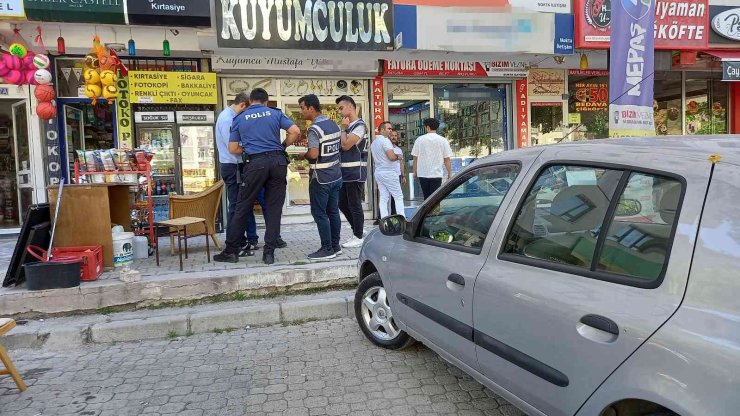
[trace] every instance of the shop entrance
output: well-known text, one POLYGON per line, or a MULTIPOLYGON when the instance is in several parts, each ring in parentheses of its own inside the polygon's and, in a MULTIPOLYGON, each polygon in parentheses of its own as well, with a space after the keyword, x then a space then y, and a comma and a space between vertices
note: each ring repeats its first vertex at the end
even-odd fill
POLYGON ((31 170, 31 155, 28 130, 29 108, 27 100, 18 100, 6 99, 0 101, 0 230, 19 227, 28 208, 33 202, 33 176, 31 170))
POLYGON ((77 151, 106 149, 115 148, 113 120, 114 106, 100 99, 94 106, 91 102, 79 102, 62 104, 62 127, 64 131, 59 133, 65 137, 67 160, 69 167, 69 178, 74 178, 74 162, 77 158, 77 151))

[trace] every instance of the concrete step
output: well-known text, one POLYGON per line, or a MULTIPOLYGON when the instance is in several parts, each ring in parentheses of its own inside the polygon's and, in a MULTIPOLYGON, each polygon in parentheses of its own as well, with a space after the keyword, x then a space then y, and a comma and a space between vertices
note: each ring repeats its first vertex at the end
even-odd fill
POLYGON ((128 342, 150 339, 174 338, 209 332, 218 333, 239 329, 282 324, 288 325, 310 321, 354 316, 354 290, 324 292, 310 295, 302 295, 200 305, 192 307, 171 308, 118 313, 75 316, 56 318, 19 321, 17 327, 0 339, 0 343, 9 349, 31 348, 36 349, 61 349, 89 344, 128 342))

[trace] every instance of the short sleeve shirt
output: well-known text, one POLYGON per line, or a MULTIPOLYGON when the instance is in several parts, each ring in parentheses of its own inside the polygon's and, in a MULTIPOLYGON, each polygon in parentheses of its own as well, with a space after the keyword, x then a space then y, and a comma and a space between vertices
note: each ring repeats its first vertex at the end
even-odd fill
POLYGON ((247 154, 253 155, 273 151, 283 151, 284 149, 281 140, 280 130, 287 130, 294 125, 294 122, 284 114, 281 110, 269 107, 262 104, 256 104, 251 106, 235 117, 231 129, 229 142, 239 142, 247 154))
POLYGON ((445 172, 444 159, 452 157, 453 153, 447 139, 435 133, 428 133, 417 138, 413 145, 412 156, 417 157, 417 176, 424 178, 443 178, 445 172))
POLYGON ((229 152, 228 147, 232 123, 236 114, 229 105, 219 115, 216 124, 216 139, 219 156, 219 162, 222 164, 235 164, 239 163, 239 159, 236 155, 229 152))
MULTIPOLYGON (((380 135, 373 140, 371 147, 371 152, 373 160, 374 169, 376 173, 396 173, 396 165, 395 161, 391 161, 388 157, 386 153, 387 150, 393 150, 393 144, 387 137, 380 135)), ((400 167, 398 167, 399 173, 400 175, 400 167)))
MULTIPOLYGON (((318 134, 315 130, 309 129, 307 134, 308 138, 308 149, 320 149, 320 138, 318 134)), ((317 123, 323 121, 328 120, 327 116, 321 115, 313 119, 313 123, 317 123)))
POLYGON ((394 146, 393 151, 394 149, 394 153, 402 157, 402 159, 397 161, 391 162, 395 164, 394 165, 397 173, 400 177, 401 173, 401 163, 404 163, 403 155, 403 151, 400 147, 394 146))
POLYGON ((367 132, 367 131, 366 127, 364 123, 358 123, 356 122, 354 126, 350 126, 351 128, 349 132, 351 134, 353 134, 357 136, 362 140, 365 136, 367 132))

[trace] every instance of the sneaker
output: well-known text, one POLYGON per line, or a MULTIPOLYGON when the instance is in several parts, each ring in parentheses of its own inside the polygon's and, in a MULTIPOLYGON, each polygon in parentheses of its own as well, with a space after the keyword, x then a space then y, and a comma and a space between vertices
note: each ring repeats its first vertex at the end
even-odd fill
POLYGON ((337 246, 333 248, 334 252, 337 256, 340 255, 344 254, 343 253, 341 246, 337 246))
POLYGON ((264 254, 263 252, 263 260, 264 264, 269 265, 273 264, 275 261, 274 257, 274 253, 269 252, 265 252, 264 254))
POLYGON ((213 260, 216 262, 234 263, 238 263, 238 258, 237 254, 224 252, 219 253, 213 256, 213 260))
POLYGON ((326 260, 335 258, 338 255, 332 250, 333 251, 326 250, 322 248, 322 249, 310 254, 307 256, 309 260, 326 260))
POLYGON ((246 246, 241 249, 238 255, 238 257, 250 257, 255 255, 255 253, 251 248, 251 247, 248 243, 246 246))
POLYGON ((373 221, 373 225, 379 225, 380 221, 381 220, 377 220, 377 219, 373 221))
POLYGON ((282 238, 278 238, 277 242, 276 243, 276 248, 281 248, 279 249, 286 248, 288 244, 282 238))
POLYGON ((244 249, 248 249, 254 251, 259 250, 260 248, 258 244, 258 242, 248 242, 242 247, 243 251, 244 249))
POLYGON ((362 246, 364 240, 353 235, 348 241, 343 244, 342 243, 342 247, 347 248, 356 248, 362 246))

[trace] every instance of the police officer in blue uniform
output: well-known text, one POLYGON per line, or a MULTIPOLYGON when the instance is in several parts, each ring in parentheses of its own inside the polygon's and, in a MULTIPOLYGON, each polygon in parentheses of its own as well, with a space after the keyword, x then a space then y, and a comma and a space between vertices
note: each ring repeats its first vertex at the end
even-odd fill
POLYGON ((303 156, 310 161, 310 173, 309 191, 311 206, 311 212, 317 225, 322 247, 317 251, 308 255, 309 260, 317 260, 330 259, 341 253, 340 241, 341 221, 339 207, 339 197, 342 184, 342 173, 340 161, 341 145, 341 131, 338 125, 321 113, 321 105, 317 96, 312 93, 299 99, 299 103, 301 114, 304 119, 312 121, 312 125, 308 130, 308 152, 303 156))
POLYGON ((222 252, 214 256, 214 261, 236 263, 248 217, 261 190, 265 189, 266 212, 264 216, 266 221, 265 242, 263 253, 263 263, 268 264, 274 263, 274 253, 280 233, 281 214, 286 195, 288 158, 285 149, 296 141, 301 134, 300 130, 281 110, 266 106, 269 96, 264 89, 258 88, 251 91, 250 96, 251 105, 234 119, 229 140, 229 152, 236 154, 245 154, 245 164, 242 175, 243 179, 240 189, 236 209, 231 223, 227 225, 226 246, 222 252), (280 129, 288 131, 285 142, 281 143, 280 129))

